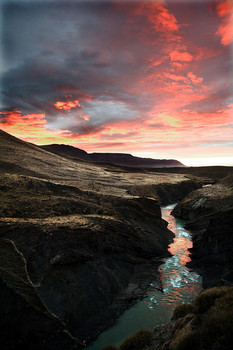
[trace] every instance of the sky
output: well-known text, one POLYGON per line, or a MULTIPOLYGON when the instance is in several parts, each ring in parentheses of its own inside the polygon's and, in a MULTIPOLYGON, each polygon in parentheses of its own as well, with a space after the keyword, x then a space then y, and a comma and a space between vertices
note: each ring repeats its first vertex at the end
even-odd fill
POLYGON ((233 0, 198 0, 192 1, 158 0, 134 1, 108 0, 102 1, 56 0, 3 0, 1 4, 0 59, 1 88, 0 107, 0 128, 19 138, 39 145, 55 143, 69 144, 90 152, 109 152, 130 153, 137 156, 164 159, 177 159, 188 165, 233 165, 233 0))

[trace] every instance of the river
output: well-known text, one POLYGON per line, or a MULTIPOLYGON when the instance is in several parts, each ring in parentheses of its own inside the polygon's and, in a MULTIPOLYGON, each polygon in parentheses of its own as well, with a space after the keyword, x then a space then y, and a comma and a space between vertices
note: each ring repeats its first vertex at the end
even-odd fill
POLYGON ((86 348, 88 350, 101 350, 104 345, 111 344, 119 346, 123 340, 134 333, 138 330, 144 328, 152 331, 154 327, 168 322, 172 316, 174 308, 179 304, 193 301, 194 297, 202 290, 202 281, 200 276, 196 273, 191 271, 186 267, 186 263, 190 261, 190 254, 189 250, 192 246, 191 233, 184 228, 185 221, 175 218, 170 214, 175 204, 161 208, 162 214, 162 218, 168 222, 168 227, 175 235, 173 242, 169 245, 168 249, 172 256, 164 259, 164 264, 160 265, 161 277, 163 292, 158 290, 155 285, 151 284, 151 287, 146 298, 139 301, 121 315, 114 326, 103 332, 91 345, 86 348))

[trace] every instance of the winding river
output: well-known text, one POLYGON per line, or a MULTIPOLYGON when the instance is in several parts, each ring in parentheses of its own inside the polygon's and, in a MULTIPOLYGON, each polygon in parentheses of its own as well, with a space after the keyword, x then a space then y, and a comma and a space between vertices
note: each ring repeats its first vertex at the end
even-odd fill
POLYGON ((184 221, 175 218, 170 214, 175 204, 161 208, 162 214, 162 218, 168 222, 168 228, 175 233, 174 242, 169 245, 168 249, 172 256, 168 258, 164 259, 164 264, 160 265, 163 292, 157 290, 156 285, 151 284, 150 290, 146 299, 140 300, 129 309, 122 314, 115 325, 102 333, 95 342, 86 348, 88 350, 101 350, 104 345, 111 344, 119 346, 123 340, 134 333, 141 328, 153 330, 155 326, 161 325, 169 321, 173 313, 174 308, 181 303, 191 302, 194 298, 202 289, 202 284, 201 277, 196 273, 191 271, 186 267, 186 263, 190 261, 190 253, 188 249, 192 247, 192 244, 190 232, 184 229, 184 221))

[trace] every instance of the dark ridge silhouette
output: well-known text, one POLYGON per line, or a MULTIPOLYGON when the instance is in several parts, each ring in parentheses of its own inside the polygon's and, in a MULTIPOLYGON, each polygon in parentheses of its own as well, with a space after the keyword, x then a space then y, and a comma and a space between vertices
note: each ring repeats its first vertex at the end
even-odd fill
POLYGON ((121 166, 138 167, 160 168, 167 167, 184 167, 184 164, 176 160, 172 159, 154 159, 148 158, 136 157, 130 154, 120 153, 88 153, 81 149, 72 146, 61 144, 62 145, 56 144, 40 146, 43 149, 59 155, 63 155, 67 156, 80 158, 82 159, 100 163, 108 163, 121 166))

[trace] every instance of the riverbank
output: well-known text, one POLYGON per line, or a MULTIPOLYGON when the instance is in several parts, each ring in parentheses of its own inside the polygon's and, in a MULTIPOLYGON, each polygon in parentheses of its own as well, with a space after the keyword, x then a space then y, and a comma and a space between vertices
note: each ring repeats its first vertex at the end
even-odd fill
MULTIPOLYGON (((168 246, 168 252, 172 255, 166 258, 159 267, 160 275, 160 287, 156 282, 152 283, 147 291, 147 295, 143 300, 139 301, 122 314, 113 327, 103 332, 93 344, 87 347, 87 350, 99 350, 108 344, 112 344, 118 346, 128 337, 137 331, 143 328, 148 330, 153 331, 155 326, 160 326, 170 321, 170 319, 176 306, 184 302, 192 302, 197 294, 202 290, 201 277, 194 272, 189 271, 186 267, 186 263, 190 260, 190 254, 188 249, 192 247, 191 235, 188 231, 184 229, 184 222, 177 220, 170 214, 175 205, 171 205, 161 208, 162 218, 168 222, 168 227, 174 234, 173 242, 168 246)), ((157 273, 155 266, 155 276, 157 273)))

